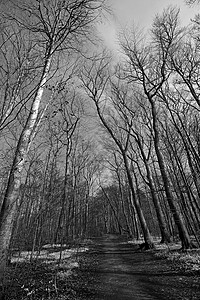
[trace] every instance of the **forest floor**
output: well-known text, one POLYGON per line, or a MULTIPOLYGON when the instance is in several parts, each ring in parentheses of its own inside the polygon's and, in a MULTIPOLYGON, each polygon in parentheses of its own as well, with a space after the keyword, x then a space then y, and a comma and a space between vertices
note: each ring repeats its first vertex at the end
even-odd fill
POLYGON ((101 238, 95 238, 87 241, 87 246, 71 249, 66 249, 62 251, 62 259, 60 262, 60 253, 59 249, 51 248, 46 248, 36 260, 20 260, 14 257, 8 271, 5 281, 5 290, 4 299, 13 300, 17 299, 26 300, 44 299, 55 300, 108 300, 145 300, 149 299, 156 300, 200 300, 200 251, 193 251, 185 253, 179 252, 180 244, 174 244, 169 247, 161 247, 158 242, 155 250, 141 251, 136 243, 127 242, 126 239, 115 235, 106 235, 101 238))
POLYGON ((170 249, 162 246, 157 243, 155 250, 141 251, 137 244, 124 242, 116 236, 112 235, 107 235, 100 239, 95 239, 93 246, 88 254, 89 262, 93 258, 94 263, 89 265, 87 261, 87 256, 85 256, 86 262, 85 266, 82 271, 82 276, 87 275, 89 284, 87 284, 88 294, 84 299, 105 300, 144 300, 148 299, 157 300, 200 300, 200 256, 197 251, 187 253, 183 253, 179 251, 181 247, 179 243, 170 245, 170 249))

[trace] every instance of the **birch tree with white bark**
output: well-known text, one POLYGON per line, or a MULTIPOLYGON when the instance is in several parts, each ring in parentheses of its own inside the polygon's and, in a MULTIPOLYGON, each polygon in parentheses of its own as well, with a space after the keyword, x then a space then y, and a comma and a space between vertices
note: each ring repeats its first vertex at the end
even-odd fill
MULTIPOLYGON (((56 0, 51 1, 43 0, 39 0, 34 2, 26 2, 16 5, 15 15, 10 16, 4 12, 3 16, 6 26, 17 26, 21 31, 25 41, 27 37, 36 43, 38 52, 41 56, 41 60, 38 75, 38 82, 31 99, 28 116, 25 121, 25 124, 16 143, 16 148, 14 157, 0 213, 0 278, 2 286, 2 280, 6 266, 8 250, 17 208, 17 201, 20 188, 22 172, 26 161, 26 157, 39 124, 44 112, 41 107, 45 108, 49 103, 49 99, 45 99, 44 95, 45 89, 50 80, 54 77, 59 68, 60 62, 62 64, 64 55, 71 53, 74 55, 78 47, 78 43, 82 45, 93 22, 97 17, 103 5, 103 1, 81 0, 62 1, 56 0)), ((56 93, 56 85, 51 89, 56 93)))

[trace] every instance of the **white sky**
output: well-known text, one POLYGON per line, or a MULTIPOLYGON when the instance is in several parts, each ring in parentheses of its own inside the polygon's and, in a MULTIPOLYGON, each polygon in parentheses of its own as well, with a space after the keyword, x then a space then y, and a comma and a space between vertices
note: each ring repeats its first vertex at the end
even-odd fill
POLYGON ((99 28, 100 32, 109 48, 113 49, 117 48, 116 44, 117 36, 116 38, 117 29, 121 26, 125 26, 133 24, 137 25, 141 28, 148 29, 151 25, 154 18, 157 13, 162 13, 163 9, 167 8, 169 5, 176 6, 180 8, 180 13, 182 25, 187 25, 192 17, 193 18, 196 13, 200 12, 200 6, 195 5, 190 7, 185 4, 185 0, 109 0, 110 5, 113 10, 116 17, 116 20, 111 19, 104 22, 106 23, 100 25, 99 28))

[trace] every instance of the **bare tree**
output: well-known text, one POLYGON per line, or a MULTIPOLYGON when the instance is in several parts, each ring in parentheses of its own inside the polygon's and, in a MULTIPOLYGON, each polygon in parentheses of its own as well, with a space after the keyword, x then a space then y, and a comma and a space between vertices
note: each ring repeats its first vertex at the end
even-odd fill
MULTIPOLYGON (((156 211, 159 225, 161 230, 162 242, 170 242, 170 236, 168 232, 160 204, 156 194, 153 182, 149 165, 148 158, 150 157, 152 144, 150 139, 150 143, 147 141, 148 137, 146 133, 145 124, 150 123, 148 114, 147 110, 150 108, 146 105, 143 105, 142 96, 139 92, 140 91, 136 92, 136 86, 134 93, 129 87, 124 85, 123 82, 125 80, 120 80, 117 84, 113 82, 112 85, 112 90, 115 97, 115 105, 116 109, 120 111, 124 119, 132 119, 132 126, 130 134, 131 135, 130 144, 130 153, 129 158, 133 161, 132 153, 137 152, 141 153, 141 158, 144 164, 146 171, 147 177, 147 181, 145 180, 150 189, 152 198, 156 211)), ((142 172, 142 166, 137 166, 141 175, 142 172)), ((118 71, 123 72, 119 66, 118 71)), ((138 161, 138 158, 135 159, 138 161)))
POLYGON ((37 49, 37 42, 29 40, 29 36, 25 42, 23 35, 23 32, 19 26, 15 24, 16 26, 11 26, 2 29, 0 39, 1 43, 0 48, 0 54, 1 64, 0 71, 1 75, 0 86, 1 103, 0 112, 0 131, 1 131, 14 121, 19 115, 22 110, 26 108, 34 92, 38 82, 36 79, 38 75, 38 66, 40 62, 40 56, 37 49), (37 52, 39 56, 35 56, 37 52))
POLYGON ((159 105, 157 101, 158 94, 168 79, 170 74, 167 67, 170 54, 174 49, 176 41, 179 37, 180 31, 178 27, 178 11, 173 8, 169 8, 164 12, 162 16, 158 16, 155 20, 153 29, 154 39, 152 43, 153 44, 145 45, 141 37, 134 33, 133 34, 132 39, 125 36, 122 42, 122 47, 128 59, 126 76, 130 82, 134 82, 140 86, 143 90, 144 96, 150 104, 152 119, 152 126, 154 134, 154 146, 165 190, 167 200, 179 232, 180 239, 181 239, 183 248, 188 248, 192 247, 190 238, 184 222, 183 217, 170 189, 170 183, 166 169, 164 158, 160 146, 160 136, 158 112, 159 105), (167 34, 164 28, 168 28, 167 34))
POLYGON ((127 128, 126 132, 119 124, 119 120, 115 116, 116 111, 112 104, 112 94, 106 95, 107 91, 107 85, 110 80, 110 76, 108 70, 108 66, 109 60, 103 57, 95 59, 89 66, 85 67, 81 75, 81 79, 85 89, 88 95, 93 101, 95 105, 98 116, 100 120, 103 125, 118 148, 118 149, 122 156, 127 175, 128 180, 130 187, 134 203, 140 222, 144 236, 146 249, 154 247, 153 240, 146 222, 145 217, 142 210, 138 199, 136 195, 133 180, 130 169, 129 160, 127 156, 127 152, 130 139, 130 135, 132 124, 131 120, 123 125, 127 128), (108 112, 112 112, 113 109, 113 114, 108 112), (106 111, 108 113, 106 116, 106 111))
POLYGON ((40 76, 36 90, 32 97, 30 111, 17 143, 14 159, 10 173, 6 190, 0 214, 0 276, 2 281, 7 259, 7 251, 9 246, 13 224, 16 212, 16 199, 17 201, 20 185, 21 175, 32 140, 37 130, 39 122, 43 114, 40 114, 40 109, 45 88, 49 79, 53 76, 58 68, 57 63, 59 63, 59 53, 76 48, 76 41, 77 37, 84 37, 90 25, 97 16, 103 1, 80 0, 68 1, 61 1, 55 0, 50 2, 45 0, 41 0, 29 5, 23 4, 19 9, 19 13, 12 17, 7 16, 7 20, 21 27, 25 36, 30 36, 30 38, 37 41, 37 46, 41 49, 42 55, 42 66, 40 70, 40 76), (58 61, 53 59, 58 57, 58 61))

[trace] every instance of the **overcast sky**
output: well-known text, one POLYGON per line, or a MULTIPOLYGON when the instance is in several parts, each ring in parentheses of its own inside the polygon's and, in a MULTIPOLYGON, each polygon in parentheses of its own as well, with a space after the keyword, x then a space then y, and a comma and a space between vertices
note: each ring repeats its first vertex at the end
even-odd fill
POLYGON ((154 18, 156 14, 161 12, 170 5, 180 7, 180 11, 181 21, 183 25, 187 25, 192 17, 199 11, 200 13, 200 6, 194 6, 190 7, 186 5, 184 0, 109 0, 111 6, 113 10, 116 17, 116 21, 110 18, 109 20, 100 26, 100 31, 108 47, 115 50, 117 28, 121 26, 125 26, 133 24, 137 25, 141 28, 145 28, 148 29, 151 25, 154 18))

